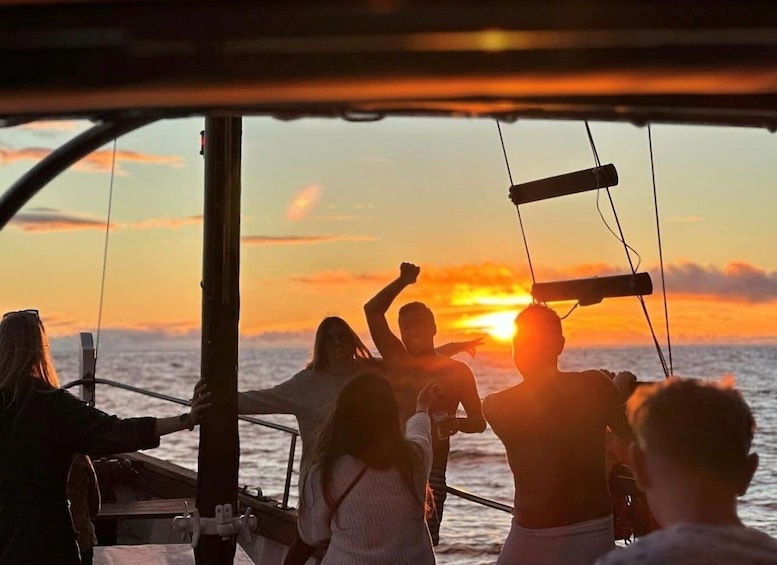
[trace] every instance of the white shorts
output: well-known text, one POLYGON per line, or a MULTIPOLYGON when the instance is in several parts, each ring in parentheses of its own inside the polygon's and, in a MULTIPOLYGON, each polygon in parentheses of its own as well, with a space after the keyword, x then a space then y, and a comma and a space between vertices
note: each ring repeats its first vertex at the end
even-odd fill
POLYGON ((613 516, 604 517, 560 527, 537 529, 526 528, 517 524, 514 517, 511 529, 498 558, 496 565, 591 565, 600 557, 614 548, 613 516))

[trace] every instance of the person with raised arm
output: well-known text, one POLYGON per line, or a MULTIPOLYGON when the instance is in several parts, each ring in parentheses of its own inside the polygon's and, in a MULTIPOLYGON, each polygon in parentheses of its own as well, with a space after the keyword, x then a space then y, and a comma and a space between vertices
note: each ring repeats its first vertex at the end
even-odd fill
POLYGON ((605 442, 607 427, 624 439, 631 437, 625 413, 624 401, 612 379, 602 371, 562 372, 558 370, 558 359, 565 345, 560 317, 545 305, 531 304, 516 317, 517 331, 513 340, 514 363, 523 378, 519 384, 488 396, 483 403, 485 417, 505 447, 509 464, 514 476, 515 492, 512 526, 498 559, 498 565, 529 563, 536 565, 590 565, 599 557, 614 547, 613 519, 605 461, 605 442))
POLYGON ((635 437, 630 446, 631 463, 638 485, 646 494, 651 509, 663 528, 642 537, 625 549, 617 548, 597 561, 597 565, 646 565, 700 563, 707 565, 764 565, 777 563, 777 540, 765 533, 744 525, 737 512, 738 498, 746 493, 758 465, 758 454, 750 452, 756 424, 748 405, 730 381, 721 383, 674 377, 659 383, 639 386, 628 403, 628 415, 635 437))
POLYGON ((3 565, 55 563, 59 565, 78 565, 81 561, 68 505, 66 491, 68 476, 75 453, 98 456, 158 447, 160 436, 195 427, 200 422, 210 396, 203 381, 196 384, 190 411, 179 416, 163 418, 117 418, 89 406, 59 387, 58 377, 52 362, 47 335, 37 309, 5 313, 0 324, 0 561, 3 565))
POLYGON ((386 319, 386 312, 401 292, 408 286, 415 283, 420 273, 420 267, 410 263, 401 263, 398 277, 390 283, 365 304, 364 309, 371 336, 386 365, 386 372, 396 396, 402 420, 406 420, 415 411, 415 397, 430 382, 437 383, 446 393, 432 405, 433 431, 433 460, 429 480, 434 499, 433 511, 427 519, 434 546, 439 543, 439 532, 446 495, 446 471, 450 445, 449 436, 456 433, 481 433, 486 427, 474 374, 467 365, 441 354, 435 350, 434 340, 437 330, 433 312, 422 302, 412 302, 400 307, 398 318, 400 339, 391 330, 386 319), (464 417, 455 416, 460 403, 466 413, 464 417))

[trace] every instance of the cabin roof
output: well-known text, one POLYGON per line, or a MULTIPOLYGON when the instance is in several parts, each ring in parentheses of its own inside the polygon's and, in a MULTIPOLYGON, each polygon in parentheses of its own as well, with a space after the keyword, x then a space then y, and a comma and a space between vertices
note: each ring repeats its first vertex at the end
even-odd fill
POLYGON ((42 0, 0 0, 0 65, 7 78, 0 82, 0 124, 10 125, 45 117, 77 117, 100 119, 144 113, 165 117, 209 113, 271 115, 284 120, 317 115, 367 121, 387 115, 480 116, 506 119, 545 118, 708 124, 777 128, 777 17, 771 0, 682 2, 586 1, 361 1, 265 2, 172 0, 136 1, 42 0))

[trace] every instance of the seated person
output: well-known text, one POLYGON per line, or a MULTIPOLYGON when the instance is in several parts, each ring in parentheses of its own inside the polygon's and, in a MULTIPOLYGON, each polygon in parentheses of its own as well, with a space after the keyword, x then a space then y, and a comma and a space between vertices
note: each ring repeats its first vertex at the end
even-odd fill
POLYGON ((70 504, 70 512, 81 557, 81 565, 91 565, 93 561, 93 548, 98 542, 92 520, 99 513, 101 504, 100 492, 95 471, 90 458, 77 452, 73 457, 67 484, 67 497, 70 504))
POLYGON ((672 378, 660 383, 639 387, 628 403, 629 420, 636 437, 630 448, 632 465, 638 484, 646 493, 650 506, 658 521, 664 528, 641 538, 626 549, 616 549, 597 561, 597 565, 655 565, 668 563, 741 564, 777 564, 777 541, 766 534, 743 525, 737 513, 737 498, 746 492, 758 464, 758 455, 750 452, 755 424, 751 412, 740 394, 728 385, 689 379, 672 378))

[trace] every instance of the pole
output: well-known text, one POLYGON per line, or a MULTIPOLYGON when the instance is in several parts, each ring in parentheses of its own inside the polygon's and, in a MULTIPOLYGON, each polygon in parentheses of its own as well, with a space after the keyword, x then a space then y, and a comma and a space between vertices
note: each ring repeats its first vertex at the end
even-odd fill
MULTIPOLYGON (((237 499, 239 452, 237 417, 237 367, 238 345, 241 160, 242 121, 240 117, 206 117, 204 229, 202 294, 202 347, 201 374, 212 394, 213 406, 200 427, 200 444, 198 461, 197 507, 202 517, 215 517, 216 505, 232 504, 233 513, 237 516, 237 499)), ((223 540, 220 536, 203 535, 195 549, 195 562, 199 565, 224 565, 233 563, 237 538, 223 540)))

